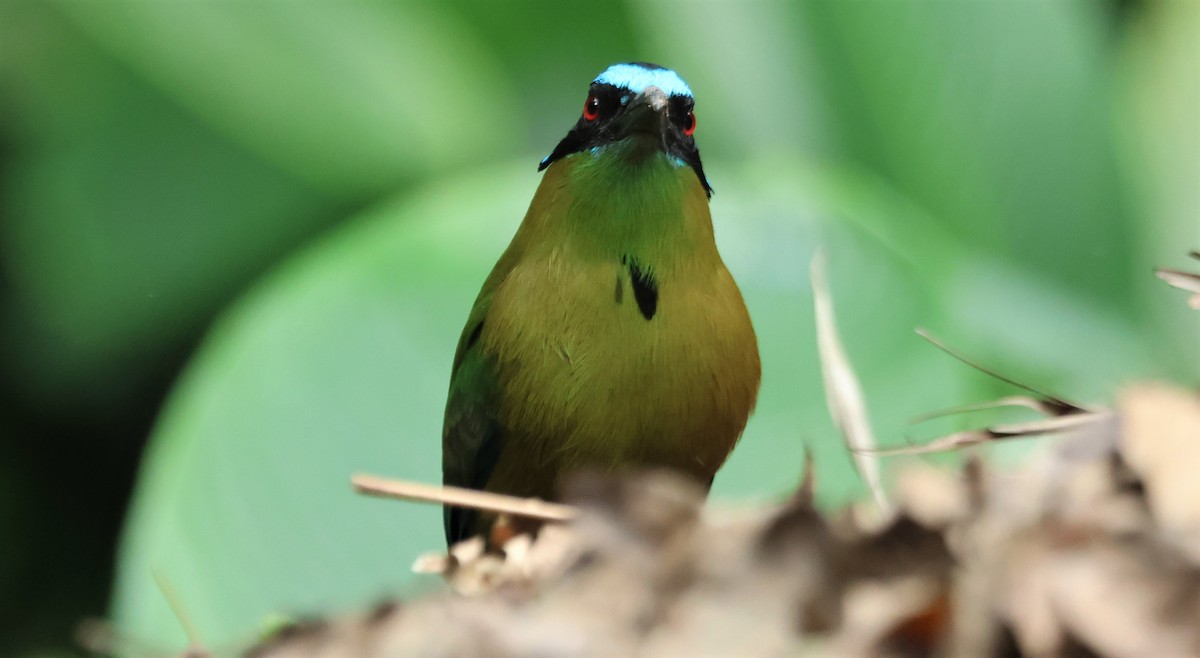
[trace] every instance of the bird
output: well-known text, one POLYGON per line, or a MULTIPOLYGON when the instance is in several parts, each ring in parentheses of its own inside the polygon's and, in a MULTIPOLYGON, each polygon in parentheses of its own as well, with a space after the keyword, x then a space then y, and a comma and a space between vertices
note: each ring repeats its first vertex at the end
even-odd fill
MULTIPOLYGON (((468 317, 453 358, 442 437, 444 485, 554 501, 563 478, 574 471, 666 468, 691 476, 706 490, 741 436, 757 400, 761 370, 756 336, 742 295, 716 248, 709 203, 712 193, 695 141, 696 119, 692 90, 676 72, 655 64, 636 62, 611 65, 592 81, 579 119, 537 168, 544 173, 519 229, 483 284, 468 317)), ((444 506, 444 527, 448 545, 487 532, 495 519, 470 508, 444 506)))

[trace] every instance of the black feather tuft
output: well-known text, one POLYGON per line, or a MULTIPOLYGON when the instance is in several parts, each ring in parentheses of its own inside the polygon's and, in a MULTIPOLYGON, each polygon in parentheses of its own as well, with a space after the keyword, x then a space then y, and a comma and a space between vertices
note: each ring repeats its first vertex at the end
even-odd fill
POLYGON ((623 262, 627 262, 629 269, 634 296, 641 313, 646 320, 651 320, 656 313, 658 298, 658 286, 652 275, 644 269, 633 259, 623 258, 623 262))

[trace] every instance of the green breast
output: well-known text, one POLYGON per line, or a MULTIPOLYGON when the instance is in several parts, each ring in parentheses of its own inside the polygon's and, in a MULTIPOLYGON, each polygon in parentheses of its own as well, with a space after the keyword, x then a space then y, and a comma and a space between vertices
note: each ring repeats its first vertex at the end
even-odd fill
POLYGON ((616 232, 598 230, 615 222, 612 208, 593 202, 556 207, 562 218, 548 224, 537 244, 530 244, 494 292, 481 342, 498 382, 497 418, 505 433, 505 448, 487 488, 525 495, 550 496, 559 473, 586 467, 608 469, 620 466, 667 466, 687 471, 707 484, 735 444, 754 405, 759 381, 759 363, 754 333, 740 293, 717 253, 703 190, 680 176, 695 174, 668 169, 664 178, 679 191, 674 199, 659 193, 628 211, 616 232), (588 211, 610 213, 603 217, 582 217, 588 211))

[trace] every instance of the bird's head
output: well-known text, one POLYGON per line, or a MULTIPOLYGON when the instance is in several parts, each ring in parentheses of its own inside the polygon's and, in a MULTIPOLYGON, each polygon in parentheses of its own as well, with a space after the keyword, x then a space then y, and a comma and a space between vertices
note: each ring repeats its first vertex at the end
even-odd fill
POLYGON ((549 156, 540 161, 539 171, 560 160, 576 154, 587 153, 597 158, 609 153, 618 153, 631 158, 664 157, 675 166, 692 168, 709 196, 712 190, 705 176, 694 138, 696 126, 693 95, 687 84, 673 71, 654 64, 636 62, 612 65, 592 81, 580 118, 549 156))

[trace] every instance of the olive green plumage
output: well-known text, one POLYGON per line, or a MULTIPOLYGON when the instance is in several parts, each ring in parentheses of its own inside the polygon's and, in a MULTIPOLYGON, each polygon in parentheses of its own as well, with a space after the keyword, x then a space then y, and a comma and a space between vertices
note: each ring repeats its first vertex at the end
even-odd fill
MULTIPOLYGON (((609 134, 603 134, 604 123, 586 112, 568 139, 581 129, 601 133, 572 152, 554 155, 518 232, 483 285, 461 336, 454 360, 443 437, 443 466, 445 483, 520 496, 554 497, 559 476, 584 467, 663 466, 686 472, 708 485, 740 436, 756 399, 761 374, 755 336, 740 292, 716 250, 709 211, 707 189, 686 121, 691 120, 690 91, 686 99, 687 117, 664 106, 657 87, 634 90, 618 85, 611 100, 609 134), (662 124, 645 131, 646 103, 634 108, 649 93, 662 124), (690 167, 674 151, 695 160, 690 167)), ((477 516, 468 510, 446 509, 446 534, 452 543, 481 530, 477 516)))

